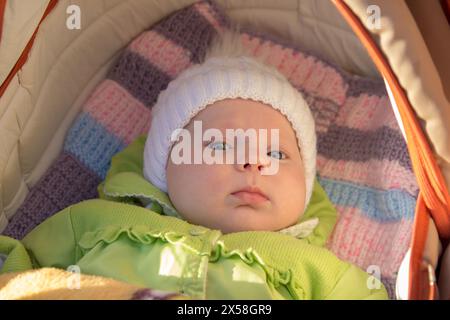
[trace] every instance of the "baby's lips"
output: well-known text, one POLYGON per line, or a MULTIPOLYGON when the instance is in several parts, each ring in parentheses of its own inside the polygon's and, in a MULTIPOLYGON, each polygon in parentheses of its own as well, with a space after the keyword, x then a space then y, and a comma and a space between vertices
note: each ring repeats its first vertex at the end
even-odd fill
POLYGON ((262 203, 268 201, 268 198, 260 194, 261 193, 243 191, 239 191, 232 194, 233 196, 237 197, 244 202, 250 204, 257 204, 262 203))
POLYGON ((231 193, 234 196, 245 202, 250 203, 262 203, 269 200, 269 198, 262 190, 255 186, 248 186, 231 193))

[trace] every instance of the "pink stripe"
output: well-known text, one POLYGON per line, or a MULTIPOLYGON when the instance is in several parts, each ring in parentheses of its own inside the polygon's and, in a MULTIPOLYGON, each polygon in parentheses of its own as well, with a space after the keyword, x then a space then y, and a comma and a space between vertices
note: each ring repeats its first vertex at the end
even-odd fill
POLYGON ((340 126, 345 126, 351 128, 366 130, 374 130, 383 126, 387 126, 393 129, 400 131, 399 127, 388 98, 384 97, 370 96, 366 94, 363 94, 357 97, 349 97, 345 102, 339 112, 339 114, 336 119, 336 124, 340 126))
POLYGON ((324 64, 319 60, 312 57, 305 57, 301 54, 299 54, 297 59, 299 60, 298 66, 294 71, 291 77, 293 85, 301 87, 304 90, 314 94, 322 98, 328 99, 340 105, 345 101, 346 97, 347 86, 339 73, 338 73, 332 68, 324 64))
POLYGON ((326 72, 322 82, 317 89, 317 94, 320 96, 326 97, 334 102, 339 105, 342 105, 346 99, 347 86, 344 81, 341 75, 334 69, 330 67, 325 67, 326 72))
POLYGON ((398 271, 401 262, 409 246, 413 220, 404 220, 393 223, 379 223, 369 219, 360 212, 359 209, 338 206, 339 219, 329 240, 328 248, 336 254, 340 258, 355 264, 365 270, 371 265, 375 265, 379 266, 382 274, 388 277, 393 277, 394 273, 398 271))
POLYGON ((311 56, 306 56, 302 53, 294 51, 290 48, 283 47, 270 41, 263 41, 258 38, 249 36, 248 34, 242 34, 242 41, 245 47, 249 48, 250 52, 255 56, 263 56, 268 64, 270 64, 277 68, 294 86, 318 95, 322 98, 329 99, 339 105, 345 101, 347 88, 342 77, 332 68, 323 64, 321 61, 311 56))
POLYGON ((153 65, 157 67, 171 77, 174 78, 182 71, 191 65, 190 54, 187 50, 179 46, 172 41, 165 38, 165 37, 154 31, 149 31, 144 33, 132 42, 129 47, 131 51, 137 53, 148 60, 153 65))
POLYGON ((199 13, 221 34, 224 30, 223 26, 220 24, 214 15, 214 10, 210 7, 212 6, 204 2, 200 2, 195 4, 194 7, 197 11, 199 13))
POLYGON ((306 78, 302 84, 303 87, 306 91, 311 92, 318 93, 318 88, 324 80, 324 79, 326 72, 326 68, 324 64, 320 61, 319 60, 315 60, 312 65, 313 71, 309 73, 307 78, 306 78))
POLYGON ((396 161, 372 159, 364 162, 360 162, 337 160, 328 159, 318 153, 317 160, 317 169, 322 177, 337 180, 342 180, 351 182, 378 189, 386 190, 393 189, 402 189, 415 197, 418 193, 417 182, 413 173, 403 167, 396 161))
POLYGON ((255 37, 251 37, 247 34, 243 33, 241 36, 241 39, 242 43, 249 51, 253 56, 257 56, 257 51, 260 45, 261 40, 260 39, 260 38, 255 37))
POLYGON ((147 133, 149 129, 151 120, 151 112, 144 105, 134 98, 122 87, 114 81, 107 79, 100 84, 86 103, 84 107, 84 111, 89 112, 91 116, 97 120, 109 131, 125 141, 128 144, 138 137, 140 134, 147 133))
POLYGON ((285 70, 283 66, 285 60, 287 60, 286 55, 286 54, 290 52, 285 52, 281 46, 281 45, 273 43, 273 42, 268 41, 263 43, 261 47, 263 51, 264 52, 268 54, 268 55, 265 60, 267 64, 271 65, 280 71, 285 70))

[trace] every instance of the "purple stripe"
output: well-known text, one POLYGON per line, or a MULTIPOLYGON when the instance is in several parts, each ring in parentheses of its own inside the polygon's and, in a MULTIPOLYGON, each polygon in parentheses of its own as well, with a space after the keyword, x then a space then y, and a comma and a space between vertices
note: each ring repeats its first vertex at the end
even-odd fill
POLYGON ((142 56, 129 50, 125 50, 118 62, 110 72, 108 78, 115 81, 130 92, 135 98, 143 103, 146 107, 150 107, 154 105, 160 92, 166 88, 171 79, 168 75, 151 64, 142 56))
POLYGON ((389 299, 394 300, 396 299, 396 293, 395 295, 396 289, 395 291, 396 285, 396 277, 389 277, 381 276, 381 281, 385 287, 389 297, 389 299))
POLYGON ((364 162, 372 159, 398 161, 400 165, 412 172, 412 168, 406 144, 401 133, 389 127, 383 126, 373 131, 367 132, 356 129, 339 126, 332 124, 326 133, 318 133, 318 141, 317 148, 318 152, 327 158, 335 160, 340 160, 364 162))
POLYGON ((68 206, 81 201, 98 197, 97 187, 101 181, 99 177, 89 170, 69 153, 62 153, 55 161, 45 174, 31 190, 23 203, 5 229, 4 235, 12 237, 20 240, 35 227, 49 217, 68 206))
POLYGON ((211 41, 217 32, 213 26, 192 6, 191 6, 175 13, 157 25, 153 30, 161 34, 168 39, 173 41, 180 46, 191 52, 192 56, 191 61, 198 63, 202 61, 205 55, 207 49, 211 41))
POLYGON ((381 97, 387 95, 386 89, 383 81, 375 79, 368 78, 364 78, 356 75, 350 75, 345 78, 348 85, 348 88, 346 94, 347 97, 356 97, 364 94, 381 97))

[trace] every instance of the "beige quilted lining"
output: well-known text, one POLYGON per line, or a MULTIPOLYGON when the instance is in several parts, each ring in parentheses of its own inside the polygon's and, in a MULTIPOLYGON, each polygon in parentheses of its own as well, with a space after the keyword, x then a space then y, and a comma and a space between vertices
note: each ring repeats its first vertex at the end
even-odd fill
POLYGON ((34 0, 32 1, 7 1, 5 9, 2 35, 0 45, 0 83, 3 82, 17 61, 17 58, 22 52, 36 28, 50 0, 34 0))

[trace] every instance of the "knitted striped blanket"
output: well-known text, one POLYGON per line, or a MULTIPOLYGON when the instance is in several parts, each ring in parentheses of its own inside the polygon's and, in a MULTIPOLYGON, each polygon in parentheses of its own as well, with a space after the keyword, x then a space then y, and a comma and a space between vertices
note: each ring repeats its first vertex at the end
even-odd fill
MULTIPOLYGON (((250 32, 242 32, 242 40, 254 55, 265 55, 268 63, 277 67, 305 97, 315 117, 318 140, 318 160, 317 165, 319 181, 339 211, 339 219, 327 245, 337 256, 366 270, 371 266, 381 273, 383 282, 393 298, 396 273, 409 245, 418 187, 412 169, 405 143, 386 94, 383 82, 351 75, 316 55, 271 38, 250 32)), ((64 208, 80 201, 97 197, 97 186, 105 178, 112 156, 120 151, 141 134, 148 132, 151 119, 151 109, 161 91, 183 70, 194 63, 200 62, 214 34, 228 28, 227 18, 214 3, 203 1, 174 13, 137 37, 125 50, 107 76, 89 97, 66 137, 62 153, 30 192, 15 216, 5 230, 4 234, 20 239, 45 219, 64 208)))

